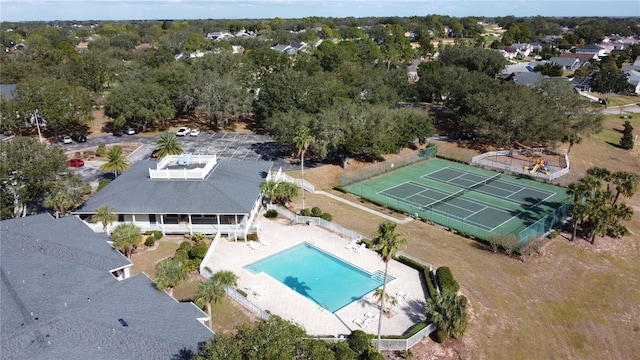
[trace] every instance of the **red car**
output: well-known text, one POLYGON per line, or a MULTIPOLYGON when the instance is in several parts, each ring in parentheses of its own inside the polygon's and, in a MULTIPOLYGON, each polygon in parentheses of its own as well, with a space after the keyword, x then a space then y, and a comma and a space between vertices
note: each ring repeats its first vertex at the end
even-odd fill
POLYGON ((74 158, 69 160, 69 166, 72 167, 82 167, 84 166, 84 162, 83 160, 74 158))

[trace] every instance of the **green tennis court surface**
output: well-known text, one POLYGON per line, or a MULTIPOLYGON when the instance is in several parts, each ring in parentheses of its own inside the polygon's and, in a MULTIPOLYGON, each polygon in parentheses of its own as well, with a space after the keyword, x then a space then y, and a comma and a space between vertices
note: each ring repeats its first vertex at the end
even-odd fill
POLYGON ((433 159, 398 171, 392 172, 372 180, 348 186, 346 190, 361 197, 394 209, 412 214, 447 227, 482 238, 487 238, 493 235, 515 235, 522 242, 541 235, 566 217, 568 206, 566 193, 563 188, 514 177, 439 159, 433 159))

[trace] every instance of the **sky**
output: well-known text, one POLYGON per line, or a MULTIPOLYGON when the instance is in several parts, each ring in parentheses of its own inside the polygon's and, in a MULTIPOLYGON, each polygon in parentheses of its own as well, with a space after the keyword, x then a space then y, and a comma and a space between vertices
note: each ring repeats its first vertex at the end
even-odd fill
POLYGON ((287 19, 300 18, 311 16, 340 18, 347 17, 423 16, 430 14, 448 15, 457 17, 474 16, 503 16, 512 15, 520 17, 533 16, 625 16, 640 17, 640 1, 596 0, 566 0, 562 1, 546 0, 522 0, 500 1, 466 0, 433 1, 429 0, 328 0, 324 1, 306 0, 125 0, 0 0, 0 21, 98 20, 155 20, 164 19, 171 20, 194 19, 270 19, 278 17, 287 19))

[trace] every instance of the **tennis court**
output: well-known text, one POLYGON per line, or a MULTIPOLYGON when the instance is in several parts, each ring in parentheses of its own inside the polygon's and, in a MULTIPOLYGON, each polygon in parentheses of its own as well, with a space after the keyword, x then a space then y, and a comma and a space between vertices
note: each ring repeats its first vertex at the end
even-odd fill
POLYGON ((474 236, 486 239, 493 235, 515 235, 522 242, 541 235, 565 219, 568 208, 566 192, 563 188, 511 176, 440 159, 432 159, 395 171, 391 171, 374 179, 347 186, 345 190, 368 200, 474 236))
POLYGON ((556 193, 535 188, 520 184, 517 185, 507 181, 500 180, 502 174, 498 173, 489 177, 451 167, 447 167, 442 169, 423 175, 424 178, 431 179, 469 189, 473 189, 473 191, 482 193, 518 203, 523 205, 534 206, 539 203, 554 195, 556 193))
POLYGON ((476 226, 484 230, 491 232, 518 214, 505 209, 462 197, 464 189, 452 194, 433 188, 413 182, 409 182, 381 191, 382 195, 394 198, 420 208, 422 210, 428 210, 442 214, 476 226))

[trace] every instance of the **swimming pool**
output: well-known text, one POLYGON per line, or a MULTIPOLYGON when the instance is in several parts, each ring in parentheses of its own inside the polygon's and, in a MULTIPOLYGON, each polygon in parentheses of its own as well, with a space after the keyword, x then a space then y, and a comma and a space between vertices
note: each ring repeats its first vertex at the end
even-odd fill
POLYGON ((244 268, 254 274, 263 272, 333 313, 370 292, 383 284, 384 274, 375 273, 370 274, 347 263, 307 243, 303 243, 246 266, 244 268))

